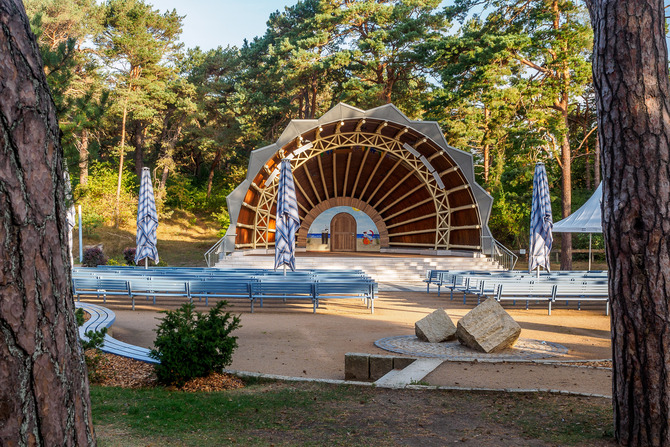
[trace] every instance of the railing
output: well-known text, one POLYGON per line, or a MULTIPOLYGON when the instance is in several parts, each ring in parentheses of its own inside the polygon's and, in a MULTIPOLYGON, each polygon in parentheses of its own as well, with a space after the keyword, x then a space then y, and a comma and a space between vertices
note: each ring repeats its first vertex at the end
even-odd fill
POLYGON ((211 247, 204 255, 208 267, 213 267, 212 259, 211 259, 213 255, 216 255, 216 260, 215 258, 214 265, 218 260, 218 256, 221 247, 224 242, 225 236, 218 240, 216 244, 211 247))
POLYGON ((513 270, 518 259, 518 256, 491 236, 482 236, 482 245, 484 254, 490 256, 491 260, 497 263, 506 270, 513 270))

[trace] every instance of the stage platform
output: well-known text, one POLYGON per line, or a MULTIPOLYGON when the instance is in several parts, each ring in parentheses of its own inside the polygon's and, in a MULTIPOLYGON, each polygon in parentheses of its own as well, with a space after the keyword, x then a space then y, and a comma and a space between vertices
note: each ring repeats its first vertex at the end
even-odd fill
MULTIPOLYGON (((296 269, 331 269, 336 270, 359 269, 364 271, 378 282, 420 282, 425 278, 427 270, 432 269, 459 270, 497 270, 501 268, 497 265, 492 263, 490 258, 466 256, 439 256, 432 257, 416 255, 381 253, 366 253, 356 252, 338 253, 316 252, 297 252, 296 257, 296 269)), ((256 252, 247 254, 240 252, 224 257, 214 267, 221 268, 259 268, 270 269, 274 268, 274 255, 270 253, 265 254, 256 252)))

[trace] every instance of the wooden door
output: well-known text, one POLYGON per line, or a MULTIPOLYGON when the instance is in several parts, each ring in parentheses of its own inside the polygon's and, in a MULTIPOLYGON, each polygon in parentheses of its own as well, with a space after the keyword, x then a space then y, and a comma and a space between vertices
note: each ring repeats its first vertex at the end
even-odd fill
POLYGON ((331 251, 345 252, 356 251, 356 236, 357 226, 355 218, 350 213, 339 213, 333 217, 330 224, 331 242, 331 251))

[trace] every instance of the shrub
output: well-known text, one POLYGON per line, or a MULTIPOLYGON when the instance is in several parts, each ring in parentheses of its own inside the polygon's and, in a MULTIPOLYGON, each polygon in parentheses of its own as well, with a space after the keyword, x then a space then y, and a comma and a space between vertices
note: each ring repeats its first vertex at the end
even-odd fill
POLYGON ((206 314, 195 311, 195 306, 191 303, 185 303, 181 308, 174 311, 163 311, 166 315, 161 322, 156 330, 157 334, 154 344, 155 348, 151 352, 151 357, 160 361, 155 367, 157 378, 161 383, 181 386, 189 380, 195 377, 204 377, 215 371, 219 371, 232 362, 232 354, 237 345, 237 337, 231 336, 231 332, 241 326, 239 316, 232 316, 227 312, 223 312, 228 302, 220 301, 206 314))
POLYGON ((115 266, 122 266, 126 265, 126 264, 114 258, 109 258, 106 265, 115 266))
POLYGON ((101 248, 97 246, 93 247, 90 247, 84 250, 83 256, 82 265, 86 267, 96 267, 99 265, 106 265, 108 261, 106 256, 101 248))
POLYGON ((136 247, 128 247, 124 249, 123 254, 126 264, 131 266, 135 265, 135 261, 136 247))

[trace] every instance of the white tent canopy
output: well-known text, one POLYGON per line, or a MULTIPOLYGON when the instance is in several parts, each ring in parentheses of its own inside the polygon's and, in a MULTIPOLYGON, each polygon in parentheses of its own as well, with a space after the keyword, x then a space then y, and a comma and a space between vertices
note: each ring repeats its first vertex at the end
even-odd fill
POLYGON ((595 192, 583 206, 566 218, 558 222, 554 223, 552 232, 578 233, 602 233, 602 213, 601 209, 602 195, 602 182, 595 192))
POLYGON ((554 224, 552 232, 577 233, 589 233, 589 260, 588 269, 591 270, 592 256, 592 233, 602 233, 602 212, 601 208, 602 196, 602 181, 594 193, 583 206, 566 218, 554 224))

